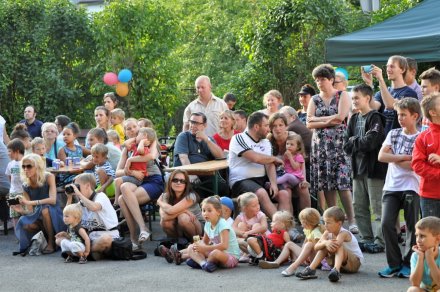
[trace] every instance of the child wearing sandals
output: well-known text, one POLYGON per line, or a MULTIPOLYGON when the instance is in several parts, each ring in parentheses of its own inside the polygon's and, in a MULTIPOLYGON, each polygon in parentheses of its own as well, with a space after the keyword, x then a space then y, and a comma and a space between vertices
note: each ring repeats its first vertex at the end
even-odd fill
POLYGON ((218 196, 212 196, 203 200, 202 205, 202 212, 206 222, 204 229, 204 236, 200 241, 196 241, 188 247, 188 253, 190 258, 186 261, 187 265, 193 268, 202 269, 207 272, 214 272, 218 267, 229 268, 233 268, 237 266, 240 252, 234 230, 227 224, 225 219, 222 216, 222 205, 218 196))
POLYGON ((279 268, 279 266, 290 258, 293 262, 289 267, 282 271, 282 275, 286 277, 294 275, 298 267, 305 262, 310 261, 315 257, 316 253, 314 249, 315 245, 319 240, 324 232, 324 228, 320 223, 320 214, 316 209, 310 208, 304 208, 299 214, 299 219, 304 229, 304 232, 306 239, 302 247, 299 246, 293 242, 287 242, 278 258, 274 262, 266 261, 259 261, 259 267, 264 269, 279 268))
POLYGON ((278 211, 273 214, 271 225, 271 233, 264 235, 253 235, 247 238, 248 247, 248 251, 251 256, 250 265, 257 265, 260 260, 267 259, 271 259, 277 256, 285 244, 286 243, 290 242, 290 238, 288 230, 292 228, 294 224, 293 217, 291 213, 287 211, 278 211))
POLYGON ((286 187, 293 187, 299 184, 300 188, 307 188, 309 184, 305 179, 304 175, 305 173, 305 149, 304 144, 300 135, 296 134, 289 134, 286 141, 286 150, 283 156, 284 166, 284 174, 280 175, 277 179, 277 183, 285 186, 286 187))
POLYGON ((264 234, 268 233, 268 225, 266 215, 260 210, 260 206, 257 195, 251 192, 247 192, 242 194, 237 198, 241 211, 239 215, 236 218, 232 226, 238 238, 238 241, 242 254, 240 258, 240 262, 249 262, 249 258, 247 254, 247 249, 248 245, 246 240, 251 234, 253 235, 264 234))
POLYGON ((341 208, 334 206, 329 208, 324 212, 323 216, 325 224, 325 231, 318 242, 316 243, 314 248, 317 253, 311 264, 302 271, 295 274, 297 278, 306 279, 313 279, 317 278, 316 269, 324 258, 326 258, 329 265, 333 267, 328 276, 329 280, 332 282, 336 282, 340 280, 341 276, 341 271, 349 273, 357 273, 364 259, 356 238, 351 232, 342 227, 342 225, 345 219, 345 215, 341 208))
POLYGON ((70 263, 74 261, 74 257, 79 257, 79 263, 84 265, 87 261, 87 257, 90 252, 90 239, 85 229, 80 224, 82 216, 82 210, 80 204, 70 204, 65 207, 63 211, 63 218, 64 222, 68 227, 68 232, 61 232, 56 235, 56 244, 61 247, 63 253, 67 253, 67 257, 65 260, 66 263, 70 263))

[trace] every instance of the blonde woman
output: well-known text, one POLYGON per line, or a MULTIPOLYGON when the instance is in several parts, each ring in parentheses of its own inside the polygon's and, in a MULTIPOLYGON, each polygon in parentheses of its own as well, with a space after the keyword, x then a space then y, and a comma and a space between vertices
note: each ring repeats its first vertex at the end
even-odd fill
POLYGON ((265 114, 269 117, 273 114, 278 112, 279 108, 283 105, 283 98, 281 93, 277 90, 271 90, 265 94, 263 98, 263 102, 266 108, 259 111, 265 114))
POLYGON ((55 240, 54 235, 66 228, 62 220, 63 217, 62 212, 56 201, 56 187, 54 175, 49 173, 45 172, 45 164, 41 156, 34 154, 28 154, 22 160, 22 170, 21 175, 23 183, 23 195, 20 199, 20 205, 16 205, 11 207, 17 212, 23 215, 18 222, 15 231, 16 236, 19 241, 19 251, 12 254, 15 255, 20 254, 24 256, 28 247, 29 247, 32 236, 42 229, 46 235, 48 244, 46 248, 42 253, 47 254, 55 252, 55 240), (22 205, 27 205, 27 211, 23 209, 22 205))
POLYGON ((223 150, 229 150, 229 146, 231 139, 234 134, 238 133, 238 131, 234 130, 235 124, 234 112, 230 110, 226 110, 220 114, 219 132, 215 134, 214 134, 213 138, 216 142, 219 147, 223 150))
POLYGON ((46 149, 45 157, 47 157, 53 160, 57 159, 58 157, 57 156, 59 149, 66 145, 64 144, 66 143, 57 140, 58 132, 58 128, 56 124, 51 122, 47 122, 42 125, 42 135, 45 143, 46 149))

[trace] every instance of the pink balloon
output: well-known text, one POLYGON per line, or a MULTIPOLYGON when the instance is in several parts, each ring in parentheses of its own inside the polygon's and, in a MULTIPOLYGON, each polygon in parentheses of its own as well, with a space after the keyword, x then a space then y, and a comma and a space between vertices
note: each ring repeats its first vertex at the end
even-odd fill
POLYGON ((104 83, 110 86, 116 85, 119 81, 118 82, 118 77, 116 73, 112 72, 106 72, 103 78, 104 83))

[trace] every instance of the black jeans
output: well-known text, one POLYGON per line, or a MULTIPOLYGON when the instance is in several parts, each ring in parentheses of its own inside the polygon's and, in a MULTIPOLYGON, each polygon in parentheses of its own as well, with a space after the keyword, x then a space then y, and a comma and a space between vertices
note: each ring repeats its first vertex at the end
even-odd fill
POLYGON ((397 267, 403 265, 410 266, 410 260, 412 252, 412 246, 416 244, 415 233, 415 225, 419 218, 420 208, 420 200, 418 194, 413 191, 384 191, 382 199, 382 230, 385 243, 385 248, 388 265, 391 267, 397 267), (400 208, 404 210, 404 216, 406 223, 406 234, 403 258, 398 242, 398 234, 396 228, 396 221, 399 215, 400 208))

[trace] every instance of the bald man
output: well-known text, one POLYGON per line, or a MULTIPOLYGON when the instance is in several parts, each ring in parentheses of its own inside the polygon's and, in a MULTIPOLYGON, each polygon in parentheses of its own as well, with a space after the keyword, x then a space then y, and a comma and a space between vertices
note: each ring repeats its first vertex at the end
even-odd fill
POLYGON ((205 114, 207 118, 207 126, 205 130, 206 135, 212 136, 219 131, 220 114, 224 111, 228 109, 227 104, 221 99, 217 97, 212 94, 211 87, 211 83, 209 77, 202 75, 197 78, 195 82, 195 87, 198 97, 198 98, 191 102, 185 109, 183 117, 183 131, 189 131, 189 121, 192 113, 200 112, 205 114))

